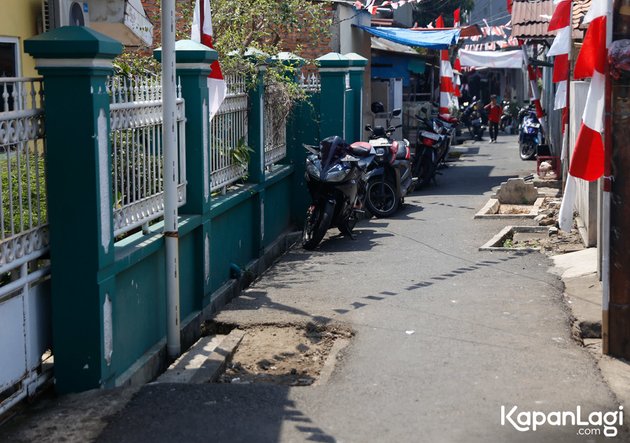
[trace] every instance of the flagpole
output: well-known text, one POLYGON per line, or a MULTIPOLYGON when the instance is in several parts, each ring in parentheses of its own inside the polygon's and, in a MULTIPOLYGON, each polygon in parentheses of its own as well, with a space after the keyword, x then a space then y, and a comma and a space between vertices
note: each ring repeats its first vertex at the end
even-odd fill
POLYGON ((175 0, 162 0, 161 19, 162 47, 162 81, 163 121, 164 171, 163 175, 164 185, 164 228, 166 280, 167 348, 168 357, 175 359, 180 355, 180 332, 178 240, 178 164, 176 122, 175 24, 175 0))
MULTIPOLYGON (((605 74, 606 83, 605 92, 605 120, 604 143, 605 148, 602 205, 602 298, 602 354, 609 354, 609 314, 610 292, 610 235, 611 213, 611 195, 613 178, 611 172, 613 150, 612 141, 612 83, 610 73, 610 64, 606 55, 605 74)), ((613 13, 612 0, 607 0, 608 6, 606 20, 606 47, 610 48, 612 42, 613 30, 613 13)))

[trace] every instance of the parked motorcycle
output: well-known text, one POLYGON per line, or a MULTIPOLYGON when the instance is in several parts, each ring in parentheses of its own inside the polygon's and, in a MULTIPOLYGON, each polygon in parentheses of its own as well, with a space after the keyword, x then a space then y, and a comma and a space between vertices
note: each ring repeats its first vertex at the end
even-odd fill
MULTIPOLYGON (((401 109, 395 109, 389 114, 385 127, 366 125, 365 130, 370 132, 368 143, 360 142, 353 144, 353 146, 361 146, 367 150, 368 146, 373 150, 375 157, 368 169, 366 176, 367 185, 365 202, 369 211, 376 217, 388 217, 394 214, 404 201, 404 197, 413 190, 416 182, 412 175, 411 160, 409 142, 405 140, 397 141, 392 138, 393 132, 403 125, 391 126, 391 119, 401 116, 401 109)), ((374 113, 382 112, 383 108, 381 103, 374 103, 372 109, 374 113)))
POLYGON ((444 159, 448 149, 448 145, 449 137, 446 133, 445 127, 441 125, 437 119, 429 119, 425 110, 423 107, 423 115, 418 114, 414 117, 418 120, 418 130, 416 144, 416 148, 412 163, 413 176, 417 178, 416 187, 422 187, 428 185, 431 181, 435 179, 440 162, 444 159))
POLYGON ((520 158, 523 160, 531 160, 536 156, 538 148, 542 143, 542 134, 541 125, 536 115, 536 111, 530 107, 522 110, 521 111, 522 122, 520 126, 519 139, 519 148, 520 158))
POLYGON ((344 140, 337 136, 333 136, 322 140, 319 146, 303 145, 310 153, 306 160, 306 172, 305 177, 312 200, 312 204, 308 207, 302 238, 302 244, 305 249, 312 250, 319 244, 330 227, 336 227, 344 234, 351 236, 359 214, 363 212, 363 205, 366 189, 364 177, 367 166, 371 164, 375 154, 372 150, 360 145, 349 146, 344 140))
POLYGON ((502 106, 503 104, 502 113, 500 118, 499 129, 504 132, 510 131, 511 133, 513 130, 513 122, 514 120, 510 103, 507 101, 503 101, 502 106))

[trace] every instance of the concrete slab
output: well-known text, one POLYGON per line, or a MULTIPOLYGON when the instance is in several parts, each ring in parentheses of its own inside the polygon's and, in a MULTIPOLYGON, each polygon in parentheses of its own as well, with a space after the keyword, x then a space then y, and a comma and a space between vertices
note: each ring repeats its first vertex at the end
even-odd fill
POLYGON ((590 248, 579 251, 551 257, 554 263, 554 268, 550 271, 563 279, 572 278, 583 276, 597 272, 597 260, 598 254, 596 248, 590 248))
POLYGON ((565 287, 565 295, 575 318, 574 327, 580 338, 585 338, 590 339, 601 338, 601 332, 602 310, 601 304, 602 300, 602 291, 600 282, 596 272, 587 275, 578 277, 564 279, 565 287))
POLYGON ((203 337, 197 341, 194 345, 177 359, 156 381, 158 383, 190 383, 193 377, 211 355, 226 337, 225 335, 214 335, 216 336, 203 337))

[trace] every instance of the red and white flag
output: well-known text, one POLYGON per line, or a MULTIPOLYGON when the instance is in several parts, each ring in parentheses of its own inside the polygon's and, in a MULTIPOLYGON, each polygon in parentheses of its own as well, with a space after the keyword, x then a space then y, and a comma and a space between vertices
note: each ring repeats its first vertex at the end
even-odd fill
POLYGON ((460 19, 461 12, 460 8, 456 8, 454 12, 454 27, 457 28, 461 26, 461 17, 460 19))
MULTIPOLYGON (((191 31, 191 40, 198 42, 213 49, 213 32, 211 14, 211 10, 209 0, 196 0, 191 31)), ((211 73, 208 78, 209 98, 209 104, 208 108, 211 120, 216 114, 225 98, 227 91, 227 86, 222 73, 218 60, 211 64, 211 73)))
POLYGON ((607 18, 611 12, 611 2, 607 0, 593 1, 589 10, 584 18, 583 23, 589 25, 575 66, 574 75, 575 79, 591 78, 590 86, 582 119, 582 124, 576 141, 569 168, 569 174, 559 215, 559 224, 561 229, 568 232, 572 228, 573 210, 577 185, 576 178, 591 181, 599 179, 604 173, 604 143, 603 138, 606 89, 607 53, 607 18))
POLYGON ((569 76, 569 55, 572 43, 572 29, 571 25, 572 17, 572 0, 555 0, 555 9, 548 28, 549 31, 558 31, 552 45, 547 54, 548 57, 554 57, 553 81, 557 86, 554 109, 564 109, 567 105, 568 80, 569 76))

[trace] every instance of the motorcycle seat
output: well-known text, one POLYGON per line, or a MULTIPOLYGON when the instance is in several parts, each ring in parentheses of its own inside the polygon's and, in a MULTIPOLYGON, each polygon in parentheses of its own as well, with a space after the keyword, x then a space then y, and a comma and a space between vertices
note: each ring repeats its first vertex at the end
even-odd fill
POLYGON ((372 148, 372 147, 369 143, 365 142, 356 142, 351 144, 349 148, 349 152, 353 155, 357 157, 364 157, 368 156, 372 148))

